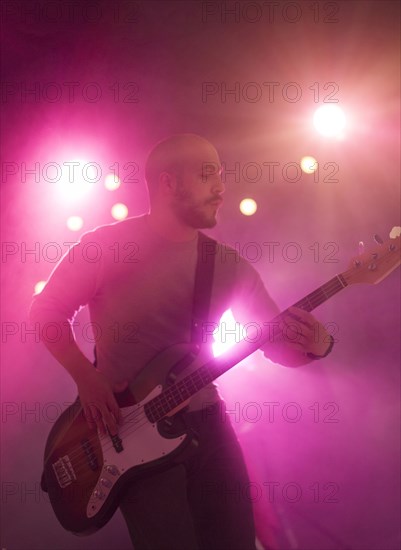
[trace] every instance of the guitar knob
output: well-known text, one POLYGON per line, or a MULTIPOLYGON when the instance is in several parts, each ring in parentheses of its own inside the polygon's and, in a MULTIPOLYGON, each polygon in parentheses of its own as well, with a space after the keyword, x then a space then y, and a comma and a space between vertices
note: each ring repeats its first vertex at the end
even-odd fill
POLYGON ((100 489, 96 489, 93 494, 95 498, 100 499, 100 500, 104 498, 105 496, 103 492, 100 489))
POLYGON ((395 244, 390 244, 389 246, 389 250, 392 251, 394 251, 396 248, 395 244))
POLYGON ((118 475, 119 472, 116 466, 112 465, 109 465, 105 468, 108 473, 114 476, 117 475, 118 475))
POLYGON ((105 478, 101 478, 100 482, 104 487, 109 488, 111 487, 112 483, 111 481, 105 478))
POLYGON ((378 244, 383 244, 383 239, 377 234, 375 234, 373 238, 374 238, 374 241, 378 244))
POLYGON ((362 264, 361 263, 360 260, 355 260, 354 263, 355 266, 358 267, 362 264))
POLYGON ((378 258, 378 254, 376 253, 372 253, 371 255, 372 259, 377 259, 378 258))
POLYGON ((368 269, 371 271, 375 270, 377 266, 376 265, 375 263, 371 263, 373 264, 369 264, 368 269))

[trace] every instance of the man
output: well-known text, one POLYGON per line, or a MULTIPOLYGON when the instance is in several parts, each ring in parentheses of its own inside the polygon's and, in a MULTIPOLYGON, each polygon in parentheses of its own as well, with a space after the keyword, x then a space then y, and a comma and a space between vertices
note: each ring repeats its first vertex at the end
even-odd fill
MULTIPOLYGON (((150 214, 98 228, 85 234, 56 267, 43 291, 35 297, 31 309, 31 320, 41 323, 57 323, 63 337, 45 339, 45 345, 75 380, 84 412, 90 427, 110 436, 118 433, 121 416, 114 394, 132 385, 137 376, 152 359, 172 344, 190 341, 199 229, 214 227, 224 191, 219 154, 208 141, 192 133, 173 136, 157 144, 148 157, 145 170, 151 206, 150 214), (96 369, 75 343, 70 325, 78 309, 87 304, 96 333, 96 369)), ((128 486, 120 505, 136 550, 182 549, 249 550, 256 548, 251 504, 230 491, 236 484, 246 484, 248 479, 241 452, 230 423, 216 413, 221 401, 215 385, 209 384, 192 397, 183 415, 187 425, 197 433, 198 446, 183 459, 143 476, 128 486)), ((218 243, 216 251, 208 324, 217 324, 223 312, 231 307, 238 321, 264 324, 278 314, 278 308, 268 294, 254 268, 231 249, 218 243)), ((325 330, 309 313, 296 309, 282 320, 279 334, 262 347, 266 356, 284 365, 298 366, 327 354, 331 347, 325 330)))

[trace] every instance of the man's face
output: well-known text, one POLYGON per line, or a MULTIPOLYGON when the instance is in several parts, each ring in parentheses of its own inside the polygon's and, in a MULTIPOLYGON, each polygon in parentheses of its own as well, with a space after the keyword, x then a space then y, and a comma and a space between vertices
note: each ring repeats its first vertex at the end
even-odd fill
POLYGON ((225 189, 221 179, 221 163, 216 150, 211 145, 203 144, 192 153, 188 157, 180 173, 176 175, 176 188, 171 205, 178 219, 187 225, 194 228, 210 228, 215 226, 217 222, 216 215, 222 201, 222 194, 225 189))

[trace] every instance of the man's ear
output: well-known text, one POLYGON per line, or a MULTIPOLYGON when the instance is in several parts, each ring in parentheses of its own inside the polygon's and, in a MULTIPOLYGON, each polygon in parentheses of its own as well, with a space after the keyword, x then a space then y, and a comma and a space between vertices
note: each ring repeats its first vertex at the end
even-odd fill
POLYGON ((175 192, 176 188, 176 180, 175 176, 174 176, 168 172, 162 172, 159 177, 159 189, 162 195, 167 196, 165 195, 170 195, 175 192))

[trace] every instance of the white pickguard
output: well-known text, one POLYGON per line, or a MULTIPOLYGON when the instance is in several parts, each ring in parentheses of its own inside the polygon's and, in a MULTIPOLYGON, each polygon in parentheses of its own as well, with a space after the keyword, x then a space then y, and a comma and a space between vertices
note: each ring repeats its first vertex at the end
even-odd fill
POLYGON ((135 466, 142 465, 162 457, 174 451, 185 439, 187 435, 169 439, 163 437, 159 434, 156 423, 150 423, 144 412, 144 405, 163 391, 160 384, 150 392, 146 398, 137 404, 123 408, 121 412, 124 420, 121 426, 119 435, 122 440, 123 451, 118 453, 113 446, 109 436, 99 436, 103 454, 103 468, 97 484, 88 502, 87 511, 87 516, 92 517, 96 515, 106 501, 109 494, 115 484, 122 475, 135 466))

